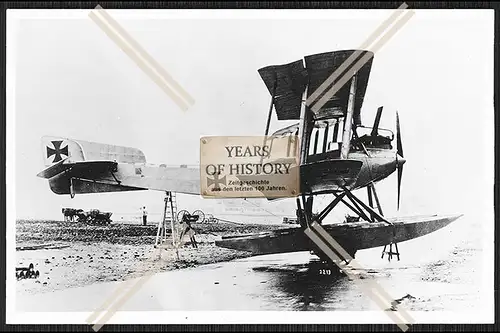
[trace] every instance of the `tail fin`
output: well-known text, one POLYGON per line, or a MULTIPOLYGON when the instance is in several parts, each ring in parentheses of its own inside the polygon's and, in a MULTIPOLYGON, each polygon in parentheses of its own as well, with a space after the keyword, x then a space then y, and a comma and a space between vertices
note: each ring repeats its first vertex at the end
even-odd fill
POLYGON ((114 161, 122 163, 146 163, 145 155, 139 149, 128 147, 105 144, 65 138, 48 136, 42 137, 42 153, 45 166, 51 166, 65 159, 65 163, 73 163, 85 161, 114 161))
POLYGON ((51 190, 57 194, 70 194, 73 198, 74 194, 85 193, 112 192, 121 191, 142 190, 143 188, 131 186, 124 186, 119 183, 112 183, 106 182, 106 178, 113 177, 111 170, 116 168, 118 163, 146 163, 145 155, 138 149, 127 147, 90 142, 79 140, 48 136, 42 137, 42 153, 44 164, 46 168, 36 175, 48 180, 51 190))
POLYGON ((68 160, 72 162, 83 161, 85 160, 82 148, 74 141, 69 139, 57 137, 44 136, 42 139, 42 153, 43 161, 45 166, 50 166, 55 164, 63 160, 68 160))

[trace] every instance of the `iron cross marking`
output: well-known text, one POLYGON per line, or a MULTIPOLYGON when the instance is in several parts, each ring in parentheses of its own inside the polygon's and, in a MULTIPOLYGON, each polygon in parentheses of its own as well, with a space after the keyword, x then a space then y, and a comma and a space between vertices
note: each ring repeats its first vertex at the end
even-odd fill
POLYGON ((207 177, 207 186, 210 187, 211 185, 215 185, 214 188, 220 188, 219 185, 222 184, 226 186, 226 176, 219 178, 219 173, 217 173, 213 175, 213 179, 207 177))
POLYGON ((68 146, 67 145, 63 148, 61 148, 61 145, 63 141, 50 141, 53 145, 54 149, 53 148, 47 147, 47 158, 49 158, 53 155, 55 155, 54 161, 52 162, 57 162, 61 160, 62 160, 61 154, 62 155, 69 156, 68 150, 68 146))

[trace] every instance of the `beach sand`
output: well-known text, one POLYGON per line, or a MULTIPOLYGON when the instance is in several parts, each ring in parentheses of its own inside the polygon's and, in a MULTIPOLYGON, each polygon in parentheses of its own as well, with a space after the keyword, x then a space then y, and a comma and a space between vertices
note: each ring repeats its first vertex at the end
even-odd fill
POLYGON ((172 244, 171 231, 166 229, 167 239, 162 248, 154 248, 157 230, 157 225, 152 224, 145 226, 135 224, 113 223, 107 226, 91 226, 76 222, 18 220, 16 226, 16 267, 27 267, 31 262, 40 273, 38 279, 22 279, 17 281, 17 292, 24 294, 36 294, 89 285, 100 282, 121 281, 155 273, 227 261, 250 256, 250 253, 220 248, 213 243, 224 235, 245 234, 273 230, 288 226, 270 225, 242 225, 218 223, 214 224, 205 223, 193 225, 197 233, 198 248, 192 248, 188 237, 184 237, 184 244, 176 251, 172 244))

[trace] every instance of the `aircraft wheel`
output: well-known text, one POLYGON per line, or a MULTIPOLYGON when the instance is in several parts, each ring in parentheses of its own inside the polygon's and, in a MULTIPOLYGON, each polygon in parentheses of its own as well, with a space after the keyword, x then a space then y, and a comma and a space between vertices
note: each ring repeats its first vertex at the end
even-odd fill
POLYGON ((193 212, 194 217, 195 215, 196 217, 197 214, 198 218, 196 222, 197 223, 203 223, 205 220, 205 215, 201 210, 197 210, 193 212))

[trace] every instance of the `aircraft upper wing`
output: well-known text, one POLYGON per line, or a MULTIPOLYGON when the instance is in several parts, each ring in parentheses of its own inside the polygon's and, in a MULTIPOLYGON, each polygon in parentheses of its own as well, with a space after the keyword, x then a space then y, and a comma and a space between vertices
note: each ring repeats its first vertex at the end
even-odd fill
MULTIPOLYGON (((307 56, 303 59, 288 64, 267 66, 257 70, 271 95, 276 88, 274 104, 278 120, 299 120, 303 94, 307 85, 307 97, 311 96, 325 81, 341 67, 349 57, 357 51, 359 54, 349 66, 338 74, 336 79, 323 90, 315 101, 319 100, 325 93, 331 89, 333 84, 341 80, 348 71, 352 71, 355 66, 359 67, 356 71, 358 75, 355 106, 353 119, 356 125, 361 125, 360 113, 369 79, 373 58, 373 52, 362 50, 343 50, 332 52, 328 52, 307 56), (362 66, 358 64, 359 60, 367 54, 370 55, 362 66)), ((348 80, 322 107, 318 113, 318 118, 324 117, 340 117, 345 115, 347 108, 351 80, 348 80)))
POLYGON ((301 60, 283 65, 274 65, 261 68, 258 72, 266 85, 271 95, 275 92, 274 100, 274 104, 277 116, 279 120, 284 120, 299 119, 302 99, 302 95, 304 91, 307 81, 307 73, 301 60))

